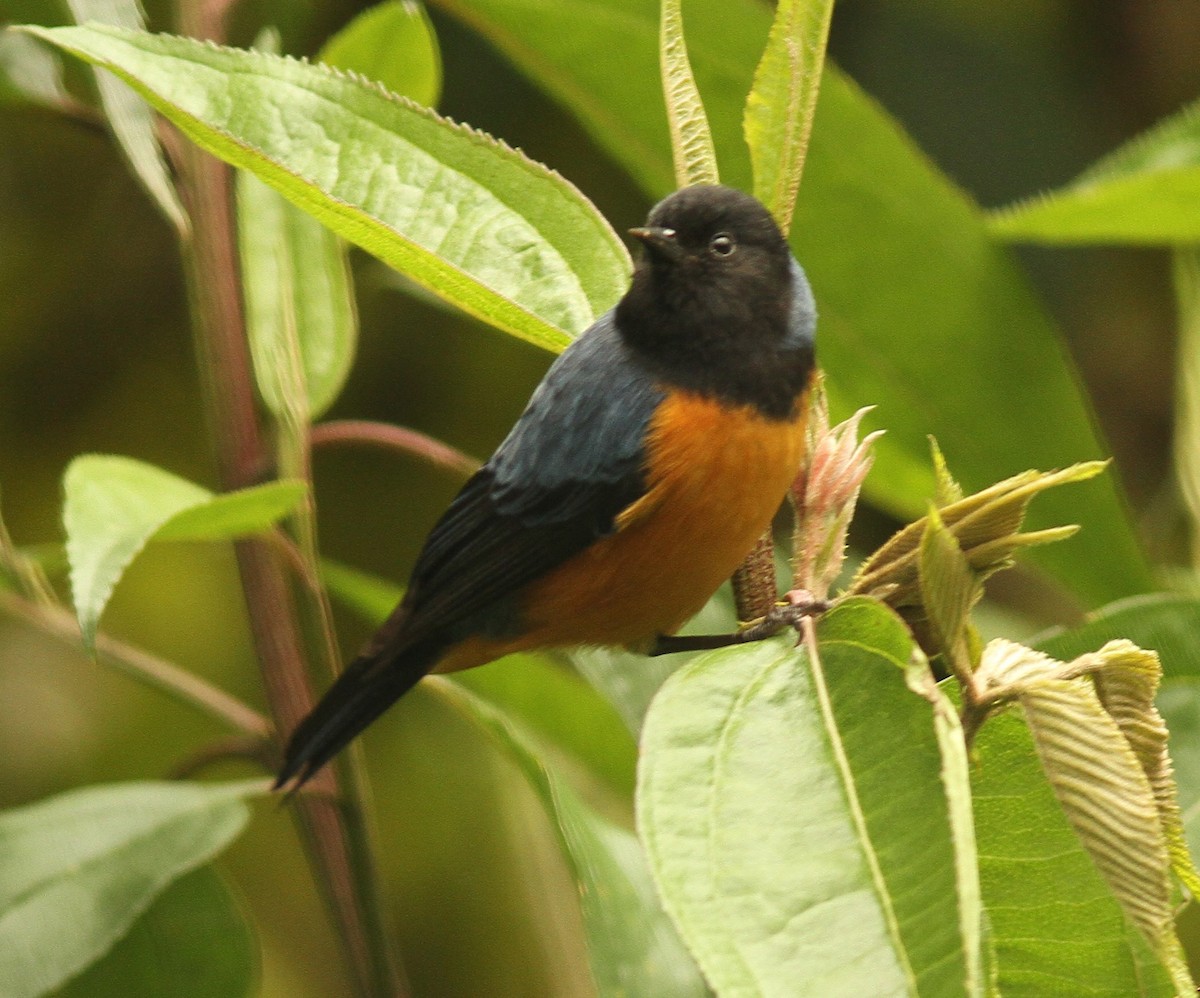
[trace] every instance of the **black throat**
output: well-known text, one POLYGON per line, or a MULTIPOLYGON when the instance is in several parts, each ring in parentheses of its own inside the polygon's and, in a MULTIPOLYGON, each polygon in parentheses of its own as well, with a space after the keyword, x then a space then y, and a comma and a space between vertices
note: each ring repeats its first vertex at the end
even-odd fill
POLYGON ((812 337, 792 328, 791 294, 749 294, 735 295, 721 294, 721 288, 704 289, 639 266, 629 291, 616 308, 616 327, 636 358, 659 383, 734 405, 752 407, 773 421, 795 419, 799 401, 808 384, 816 361, 812 337))

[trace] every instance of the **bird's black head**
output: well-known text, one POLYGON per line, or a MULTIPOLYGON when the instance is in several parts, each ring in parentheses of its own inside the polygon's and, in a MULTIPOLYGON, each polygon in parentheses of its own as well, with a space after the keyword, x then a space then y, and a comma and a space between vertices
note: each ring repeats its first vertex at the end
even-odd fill
POLYGON ((757 199, 725 186, 698 185, 675 192, 653 208, 645 226, 630 230, 645 246, 629 291, 617 307, 617 324, 621 334, 662 380, 690 389, 760 406, 765 410, 788 409, 813 365, 812 333, 815 316, 808 284, 775 220, 757 199))
POLYGON ((668 286, 704 279, 704 283, 730 287, 758 282, 787 284, 789 249, 776 223, 764 206, 752 196, 724 186, 700 185, 679 190, 659 203, 651 212, 645 227, 630 230, 647 248, 639 269, 656 272, 657 280, 668 286))

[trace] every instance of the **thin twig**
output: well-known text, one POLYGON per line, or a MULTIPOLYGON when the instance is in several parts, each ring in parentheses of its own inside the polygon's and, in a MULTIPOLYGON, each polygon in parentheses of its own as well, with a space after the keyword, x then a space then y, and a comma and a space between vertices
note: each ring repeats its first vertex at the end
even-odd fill
POLYGON ((420 458, 436 466, 465 475, 473 474, 481 466, 478 461, 450 446, 418 431, 383 423, 364 420, 336 420, 314 425, 310 435, 310 444, 314 447, 336 444, 366 444, 382 447, 420 458))
MULTIPOLYGON (((148 652, 104 634, 98 634, 95 643, 98 659, 133 679, 166 693, 175 699, 188 704, 242 733, 261 740, 271 737, 273 729, 269 720, 224 691, 204 681, 194 674, 148 652)), ((78 623, 70 612, 57 607, 38 604, 10 592, 0 590, 0 608, 10 615, 24 620, 51 635, 82 651, 83 646, 78 623)))
POLYGON ((270 752, 263 740, 238 736, 234 736, 213 742, 194 752, 172 767, 168 774, 168 778, 174 780, 189 779, 205 768, 216 763, 234 759, 253 761, 269 771, 271 765, 270 752))

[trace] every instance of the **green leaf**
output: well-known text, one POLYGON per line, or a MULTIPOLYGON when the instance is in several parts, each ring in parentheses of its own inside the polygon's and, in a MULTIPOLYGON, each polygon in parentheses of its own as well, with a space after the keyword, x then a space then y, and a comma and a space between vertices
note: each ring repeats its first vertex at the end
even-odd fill
POLYGON ((936 484, 934 503, 939 508, 957 503, 964 498, 963 490, 957 481, 950 472, 948 466, 935 438, 930 437, 931 452, 936 484))
POLYGON ((480 668, 456 673, 452 680, 505 713, 548 744, 563 750, 572 762, 581 763, 584 771, 623 800, 631 800, 635 782, 637 743, 613 705, 582 678, 552 654, 518 654, 480 668))
MULTIPOLYGON (((134 174, 152 200, 180 236, 186 236, 190 230, 190 222, 173 185, 156 132, 152 110, 129 87, 107 72, 97 71, 95 75, 102 106, 110 127, 134 174)), ((67 0, 76 23, 97 22, 127 29, 144 29, 144 18, 138 0, 67 0)))
MULTIPOLYGON (((791 243, 813 284, 820 314, 818 347, 835 411, 843 416, 872 403, 888 433, 876 449, 876 465, 863 490, 868 501, 904 519, 922 515, 936 485, 929 467, 927 437, 935 434, 968 492, 1029 467, 1057 467, 1106 454, 1057 331, 1009 256, 990 238, 981 211, 926 159, 892 119, 848 79, 826 63, 791 243)), ((657 6, 654 0, 558 0, 553 4, 531 4, 524 0, 436 0, 438 6, 481 33, 579 119, 601 148, 656 197, 672 187, 671 154, 657 71, 657 6)), ((752 0, 688 6, 689 54, 718 150, 724 183, 750 191, 753 179, 742 136, 742 107, 769 30, 769 6, 752 0)), ((1149 573, 1112 479, 1049 500, 1034 514, 1033 526, 1074 521, 1084 527, 1077 540, 1037 551, 1033 557, 1091 606, 1152 588, 1149 573)))
POLYGON ((442 84, 441 58, 434 29, 423 6, 413 0, 386 0, 363 11, 329 40, 318 55, 320 61, 379 82, 392 92, 431 107, 437 104, 442 84))
MULTIPOLYGON (((1012 557, 1021 549, 1073 537, 1078 528, 1072 524, 1033 532, 1021 532, 1032 499, 1060 485, 1080 483, 1098 475, 1106 468, 1104 462, 1090 462, 1051 472, 1026 471, 945 506, 934 513, 957 544, 979 581, 1011 565, 1012 557)), ((921 606, 920 573, 923 543, 928 534, 928 516, 904 526, 862 563, 851 584, 849 592, 877 596, 898 609, 921 606)))
POLYGON ((310 215, 300 210, 245 170, 237 173, 238 240, 247 326, 257 384, 265 404, 278 417, 288 417, 301 426, 317 418, 337 399, 351 368, 358 336, 358 323, 345 242, 310 215))
POLYGON ((982 582, 973 572, 967 557, 952 533, 946 527, 936 509, 931 507, 919 547, 918 573, 923 616, 932 634, 934 650, 945 654, 953 666, 956 675, 967 675, 972 668, 966 635, 972 607, 982 595, 982 582))
POLYGON ((1117 902, 1064 815, 1041 768, 1027 727, 1015 712, 990 718, 976 736, 972 777, 983 897, 998 962, 998 991, 1006 998, 1043 998, 1048 994, 1087 995, 1097 998, 1170 998, 1176 992, 1141 936, 1126 921, 1117 902))
POLYGON ((64 85, 61 62, 58 56, 30 38, 4 30, 0 35, 0 103, 12 101, 30 101, 52 107, 59 107, 72 101, 64 85))
POLYGON ((229 540, 261 532, 277 522, 297 507, 307 493, 307 485, 303 482, 282 480, 214 496, 203 504, 190 507, 175 514, 154 534, 153 539, 165 541, 196 541, 229 540))
MULTIPOLYGON (((978 901, 974 902, 975 931, 963 933, 951 826, 931 705, 905 687, 905 673, 914 645, 898 617, 869 600, 841 603, 818 623, 819 662, 777 640, 703 655, 670 678, 653 701, 643 733, 638 798, 638 827, 666 905, 718 994, 793 994, 801 981, 806 993, 833 996, 977 993, 980 980, 968 981, 968 967, 981 965, 978 952, 964 960, 966 940, 980 941, 978 901)), ((963 786, 954 792, 960 804, 968 799, 963 786)))
POLYGON ((330 559, 322 559, 320 565, 321 580, 332 596, 354 611, 371 626, 377 626, 382 623, 399 602, 405 591, 404 587, 393 582, 330 559))
MULTIPOLYGON (((351 368, 358 337, 358 319, 346 242, 246 171, 237 171, 235 183, 238 219, 237 232, 246 322, 257 386, 266 406, 282 423, 279 465, 293 468, 303 460, 297 454, 307 446, 308 428, 333 402, 340 393, 351 368)), ((268 29, 257 37, 254 47, 277 55, 280 44, 278 33, 268 29)))
MULTIPOLYGON (((660 57, 662 24, 660 0, 559 0, 551 5, 520 0, 432 0, 434 5, 483 35, 570 112, 616 162, 623 166, 651 197, 658 198, 676 187, 670 128, 664 102, 660 57)), ((743 139, 741 113, 753 66, 762 53, 770 19, 764 6, 755 0, 727 0, 721 4, 695 3, 688 4, 688 57, 698 89, 706 98, 706 110, 715 148, 721 151, 722 181, 743 190, 752 190, 750 162, 743 139)))
POLYGON ((1188 106, 1094 164, 1066 187, 993 212, 990 218, 991 231, 1003 239, 1065 244, 1096 243, 1178 244, 1200 242, 1200 101, 1188 106))
POLYGON ((156 467, 129 458, 103 455, 85 455, 72 461, 64 477, 64 522, 73 600, 85 642, 91 646, 101 614, 123 572, 150 540, 209 540, 230 539, 263 531, 297 506, 307 493, 304 482, 281 481, 218 496, 203 488, 156 467))
POLYGON ((1200 601, 1190 597, 1159 593, 1135 597, 1109 605, 1089 616, 1088 622, 1074 629, 1056 628, 1034 638, 1031 643, 1040 650, 1060 660, 1068 661, 1095 650, 1111 640, 1125 637, 1141 647, 1154 649, 1159 656, 1165 677, 1200 677, 1200 601))
POLYGON ((595 208, 563 178, 496 140, 335 70, 262 53, 221 48, 187 39, 97 27, 45 29, 26 27, 29 32, 121 76, 198 145, 234 165, 248 170, 335 231, 472 315, 547 348, 558 349, 614 303, 627 284, 630 265, 627 250, 595 208))
POLYGON ((203 866, 181 877, 163 891, 120 941, 103 957, 57 993, 55 998, 175 998, 186 994, 190 998, 245 998, 258 993, 259 962, 257 945, 243 911, 212 866, 203 866))
POLYGON ((754 193, 771 210, 784 232, 789 231, 809 142, 820 83, 834 0, 779 0, 763 56, 757 68, 744 111, 744 130, 754 170, 754 193))
POLYGON ((956 706, 939 686, 925 656, 915 650, 906 669, 906 682, 911 690, 929 701, 932 708, 934 728, 941 759, 941 777, 946 793, 954 852, 955 871, 966 975, 964 991, 971 996, 994 993, 994 989, 985 986, 992 982, 996 954, 985 934, 985 916, 979 872, 979 859, 970 784, 970 761, 965 737, 956 706))
POLYGON ((88 787, 0 814, 0 993, 9 998, 31 998, 59 986, 104 955, 171 883, 210 860, 240 833, 250 816, 245 799, 266 793, 267 783, 262 780, 229 784, 135 783, 88 787))
POLYGON ((681 0, 661 0, 660 60, 676 183, 680 188, 697 184, 715 184, 720 181, 711 133, 701 97, 696 85, 688 57, 682 19, 681 0))
MULTIPOLYGON (((526 738, 499 712, 460 690, 452 698, 482 726, 523 773, 554 825, 564 857, 577 883, 593 977, 600 995, 701 996, 708 993, 705 983, 662 909, 637 839, 631 832, 603 818, 584 805, 571 788, 544 763, 526 738)), ((454 690, 449 684, 441 687, 445 691, 454 690)))

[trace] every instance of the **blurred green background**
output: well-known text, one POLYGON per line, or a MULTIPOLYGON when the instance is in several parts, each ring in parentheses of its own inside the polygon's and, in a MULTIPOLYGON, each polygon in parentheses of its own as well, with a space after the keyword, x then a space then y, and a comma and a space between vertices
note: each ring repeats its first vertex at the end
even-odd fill
MULTIPOLYGON (((133 181, 103 131, 26 106, 0 104, 0 487, 6 521, 19 544, 59 540, 60 475, 72 456, 91 451, 133 455, 205 484, 214 483, 212 456, 202 419, 178 257, 172 235, 133 181)), ((1200 92, 1200 5, 1162 0, 1009 0, 840 0, 829 45, 832 57, 895 116, 936 163, 985 207, 1056 186, 1200 92)), ((571 923, 577 916, 548 885, 566 884, 542 816, 521 784, 458 716, 419 692, 368 735, 394 910, 417 994, 569 995, 584 964, 571 923)), ((1168 460, 1174 385, 1173 320, 1166 253, 1146 250, 1021 250, 1020 256, 1065 333, 1152 559, 1175 561, 1180 533, 1168 460)), ((0 617, 0 808, 85 782, 163 775, 214 731, 186 710, 104 670, 28 628, 0 617)), ((411 295, 383 265, 355 252, 362 339, 351 383, 329 416, 377 419, 421 429, 481 458, 491 451, 519 412, 551 357, 411 295)), ((231 554, 225 548, 175 545, 150 550, 130 571, 106 616, 104 628, 209 677, 255 705, 262 705, 231 554)), ((593 144, 578 125, 477 37, 433 5, 431 12, 445 59, 444 113, 493 133, 557 169, 595 200, 619 231, 642 221, 648 204, 636 185, 593 144)), ((371 449, 318 454, 315 465, 323 551, 352 565, 401 581, 423 535, 460 484, 451 475, 371 449)), ((284 811, 267 804, 225 862, 263 931, 267 992, 295 996, 340 994, 335 945, 324 929, 284 811)), ((246 46, 264 23, 280 27, 285 52, 308 56, 366 3, 245 2, 239 5, 230 41, 246 46)), ((67 18, 57 4, 0 0, 0 21, 61 23, 67 18)), ((342 646, 350 651, 365 637, 365 624, 340 616, 342 646)), ((147 3, 152 28, 170 29, 167 4, 147 3)))

